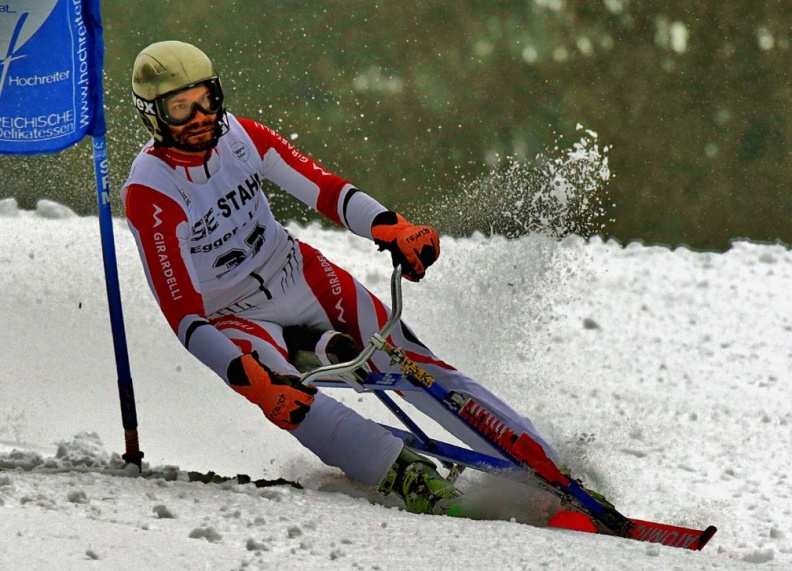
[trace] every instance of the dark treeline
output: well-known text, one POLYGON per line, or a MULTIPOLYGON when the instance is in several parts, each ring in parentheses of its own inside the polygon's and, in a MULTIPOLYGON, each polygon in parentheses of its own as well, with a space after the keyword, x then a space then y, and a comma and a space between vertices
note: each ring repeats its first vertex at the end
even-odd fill
MULTIPOLYGON (((792 4, 785 0, 533 0, 493 2, 489 0, 422 1, 318 0, 303 3, 284 0, 167 0, 160 2, 104 1, 106 94, 113 190, 117 190, 146 135, 130 104, 129 74, 137 51, 155 40, 176 39, 195 43, 214 59, 222 75, 230 111, 271 125, 329 168, 411 217, 436 224, 442 233, 461 235, 488 227, 429 209, 438 196, 451 197, 465 182, 489 172, 497 155, 530 162, 553 147, 559 136, 574 137, 576 124, 597 132, 601 144, 609 146, 611 178, 604 233, 625 242, 632 240, 723 249, 736 237, 792 243, 791 148, 792 84, 790 80, 792 4)), ((83 144, 59 155, 32 158, 0 157, 0 197, 15 196, 24 209, 43 197, 63 202, 84 215, 96 212, 90 146, 83 144)), ((310 215, 276 192, 273 202, 282 215, 302 219, 310 215)), ((124 213, 116 197, 114 213, 124 213)))

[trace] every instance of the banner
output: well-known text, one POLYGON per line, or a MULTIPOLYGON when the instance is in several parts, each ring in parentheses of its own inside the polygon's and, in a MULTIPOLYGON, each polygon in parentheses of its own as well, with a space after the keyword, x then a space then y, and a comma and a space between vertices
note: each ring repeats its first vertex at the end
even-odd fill
POLYGON ((5 0, 0 5, 0 154, 37 154, 58 152, 78 142, 86 135, 97 136, 104 135, 106 129, 102 104, 102 66, 104 49, 98 0, 5 0))

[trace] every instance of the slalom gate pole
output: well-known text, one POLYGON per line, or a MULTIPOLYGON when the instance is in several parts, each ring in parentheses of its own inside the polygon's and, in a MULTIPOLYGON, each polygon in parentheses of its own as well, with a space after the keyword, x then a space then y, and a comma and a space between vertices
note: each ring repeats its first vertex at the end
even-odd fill
POLYGON ((104 112, 103 81, 102 73, 104 54, 100 0, 83 0, 83 17, 93 36, 94 42, 93 61, 94 75, 93 80, 94 116, 90 132, 93 142, 93 150, 98 210, 106 287, 118 380, 118 386, 126 452, 121 456, 127 463, 142 467, 143 452, 140 452, 137 429, 137 418, 120 294, 109 187, 109 164, 106 141, 106 122, 104 112))
POLYGON ((122 457, 127 463, 141 466, 144 454, 139 450, 136 409, 121 302, 109 190, 109 164, 105 136, 93 136, 93 149, 101 239, 105 277, 118 380, 118 385, 126 450, 122 457))

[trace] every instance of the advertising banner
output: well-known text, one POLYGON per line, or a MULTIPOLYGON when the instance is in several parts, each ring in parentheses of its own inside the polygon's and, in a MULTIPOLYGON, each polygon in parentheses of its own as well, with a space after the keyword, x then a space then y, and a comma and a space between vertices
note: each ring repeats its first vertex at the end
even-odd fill
POLYGON ((58 152, 78 142, 86 135, 103 135, 106 128, 101 104, 103 45, 99 15, 99 0, 6 0, 0 6, 0 154, 34 154, 58 152))

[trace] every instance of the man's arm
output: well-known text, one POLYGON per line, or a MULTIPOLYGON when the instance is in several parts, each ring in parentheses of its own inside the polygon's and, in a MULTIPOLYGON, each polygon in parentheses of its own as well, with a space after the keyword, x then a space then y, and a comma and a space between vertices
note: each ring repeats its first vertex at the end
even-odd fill
POLYGON ((371 225, 376 215, 387 210, 383 205, 342 178, 323 169, 318 163, 295 148, 286 139, 270 128, 248 119, 238 119, 253 140, 264 165, 264 176, 303 202, 336 223, 345 227, 357 235, 372 239, 371 225))
POLYGON ((440 253, 439 238, 435 230, 428 226, 414 226, 397 213, 388 210, 378 202, 343 179, 326 171, 317 163, 299 151, 275 131, 254 121, 242 119, 241 123, 253 140, 263 161, 265 176, 305 203, 337 223, 343 225, 357 235, 374 240, 381 250, 387 249, 391 253, 394 266, 402 265, 405 277, 413 281, 418 281, 424 277, 426 269, 435 262, 440 253))
POLYGON ((128 223, 136 241, 150 287, 165 317, 184 347, 227 382, 227 374, 229 363, 243 352, 207 320, 202 296, 196 286, 188 252, 182 248, 178 234, 180 230, 187 231, 187 217, 180 205, 167 196, 146 186, 132 183, 127 190, 125 202, 128 223))

